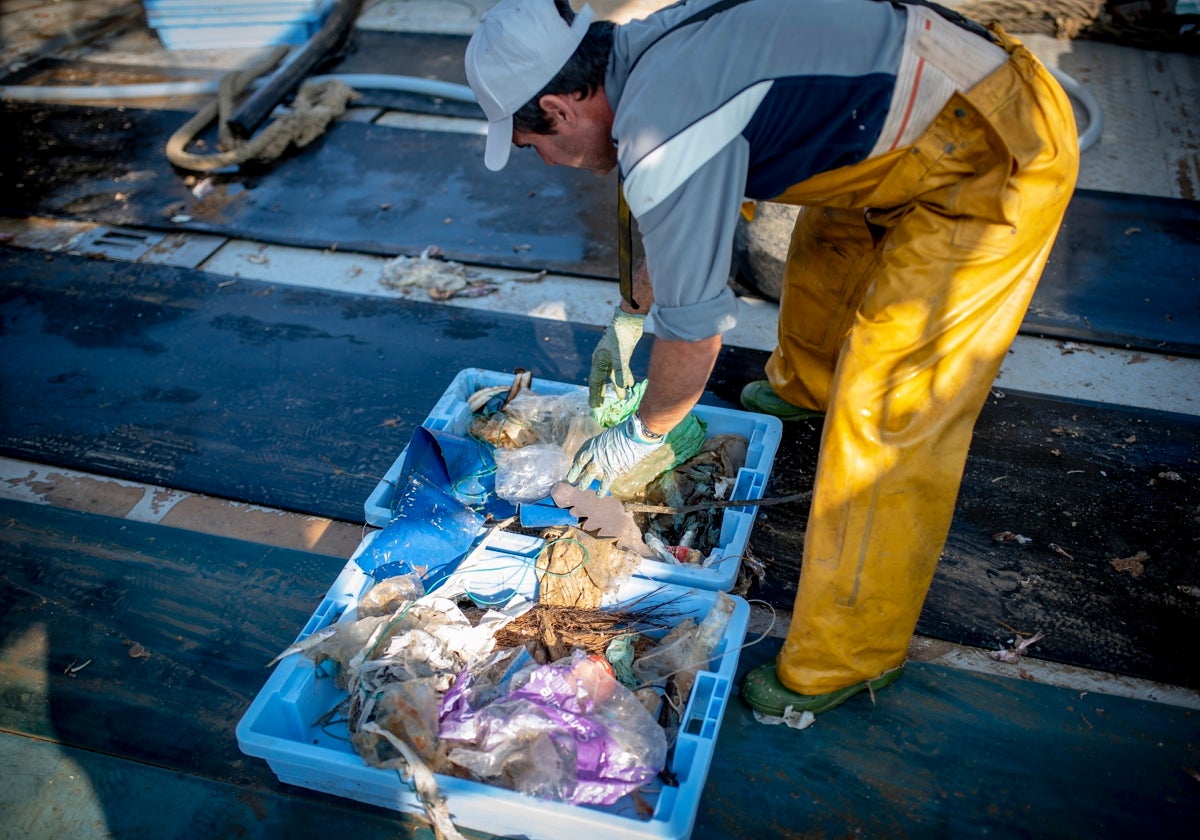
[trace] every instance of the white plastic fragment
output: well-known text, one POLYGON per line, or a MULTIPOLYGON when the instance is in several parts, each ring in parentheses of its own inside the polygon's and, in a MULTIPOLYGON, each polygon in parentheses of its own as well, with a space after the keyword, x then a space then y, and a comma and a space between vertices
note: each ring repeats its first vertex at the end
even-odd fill
POLYGON ((755 718, 760 724, 769 725, 785 725, 792 729, 801 730, 808 728, 815 722, 815 715, 810 711, 797 712, 792 706, 787 706, 782 716, 774 716, 766 715, 756 710, 753 713, 755 718))

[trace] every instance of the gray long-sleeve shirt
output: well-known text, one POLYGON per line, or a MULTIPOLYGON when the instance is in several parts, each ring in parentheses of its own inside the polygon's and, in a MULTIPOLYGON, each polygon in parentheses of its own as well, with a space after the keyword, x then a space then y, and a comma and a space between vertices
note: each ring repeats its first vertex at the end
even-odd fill
POLYGON ((625 193, 639 226, 654 288, 656 334, 667 339, 700 340, 728 330, 736 322, 736 302, 727 284, 735 227, 743 198, 770 199, 814 174, 859 162, 870 155, 887 117, 904 46, 906 10, 876 0, 749 0, 702 21, 662 34, 715 0, 689 0, 617 28, 604 89, 615 114, 613 131, 625 193))

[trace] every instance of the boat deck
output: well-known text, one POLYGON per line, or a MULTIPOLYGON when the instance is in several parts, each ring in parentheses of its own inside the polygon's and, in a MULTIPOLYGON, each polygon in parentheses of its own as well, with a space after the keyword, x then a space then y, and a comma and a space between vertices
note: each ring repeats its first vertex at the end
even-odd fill
MULTIPOLYGON (((466 168, 482 154, 477 122, 452 103, 410 103, 375 93, 311 147, 272 166, 219 177, 206 197, 161 158, 162 141, 204 102, 203 96, 56 104, 8 101, 0 141, 0 293, 2 297, 0 447, 0 769, 0 836, 311 837, 349 829, 364 837, 433 836, 420 819, 279 783, 264 762, 240 754, 233 729, 266 678, 265 664, 294 639, 364 533, 362 502, 458 370, 527 368, 546 380, 583 382, 592 345, 617 298, 608 183, 523 160, 503 180, 466 168), (381 285, 382 265, 433 244, 499 287, 495 294, 439 302, 381 285)), ((1200 678, 1189 646, 1200 628, 1199 285, 1200 139, 1186 112, 1200 93, 1200 57, 1031 36, 1031 49, 1094 93, 1106 116, 1099 142, 1085 152, 1079 190, 1045 284, 981 417, 950 539, 901 680, 875 700, 861 694, 805 731, 759 725, 736 697, 730 699, 692 836, 1191 836, 1200 813, 1200 678), (1018 634, 1046 633, 1018 666, 994 661, 988 654, 1018 634), (1031 537, 1029 545, 994 541, 1001 530, 1031 537)), ((164 52, 136 16, 136 2, 4 4, 3 86, 209 77, 250 60, 248 50, 164 52)), ((421 2, 369 3, 339 72, 388 72, 463 82, 456 53, 483 0, 438 9, 435 31, 418 24, 421 2)), ((795 505, 761 509, 750 546, 767 573, 746 585, 758 603, 740 671, 773 657, 794 591, 805 510, 795 505)), ((747 296, 704 401, 729 407, 773 347, 775 304, 747 296)), ((784 430, 770 494, 798 493, 810 482, 819 428, 803 423, 784 430)))

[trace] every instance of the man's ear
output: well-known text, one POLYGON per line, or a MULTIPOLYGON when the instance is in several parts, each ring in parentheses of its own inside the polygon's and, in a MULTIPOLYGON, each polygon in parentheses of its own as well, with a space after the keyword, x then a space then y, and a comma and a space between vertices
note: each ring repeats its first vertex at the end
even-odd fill
POLYGON ((575 116, 575 104, 571 97, 560 94, 549 94, 541 96, 539 104, 552 126, 552 131, 557 130, 560 126, 571 123, 575 116))

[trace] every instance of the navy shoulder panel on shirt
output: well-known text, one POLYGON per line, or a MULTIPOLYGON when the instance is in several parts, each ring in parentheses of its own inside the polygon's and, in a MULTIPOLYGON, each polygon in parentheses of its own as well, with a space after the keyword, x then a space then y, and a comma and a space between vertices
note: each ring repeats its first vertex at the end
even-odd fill
POLYGON ((880 132, 887 113, 895 79, 891 73, 877 73, 855 77, 835 76, 792 76, 778 79, 742 133, 748 142, 751 153, 745 197, 762 200, 770 199, 815 174, 858 162, 866 158, 880 132))

